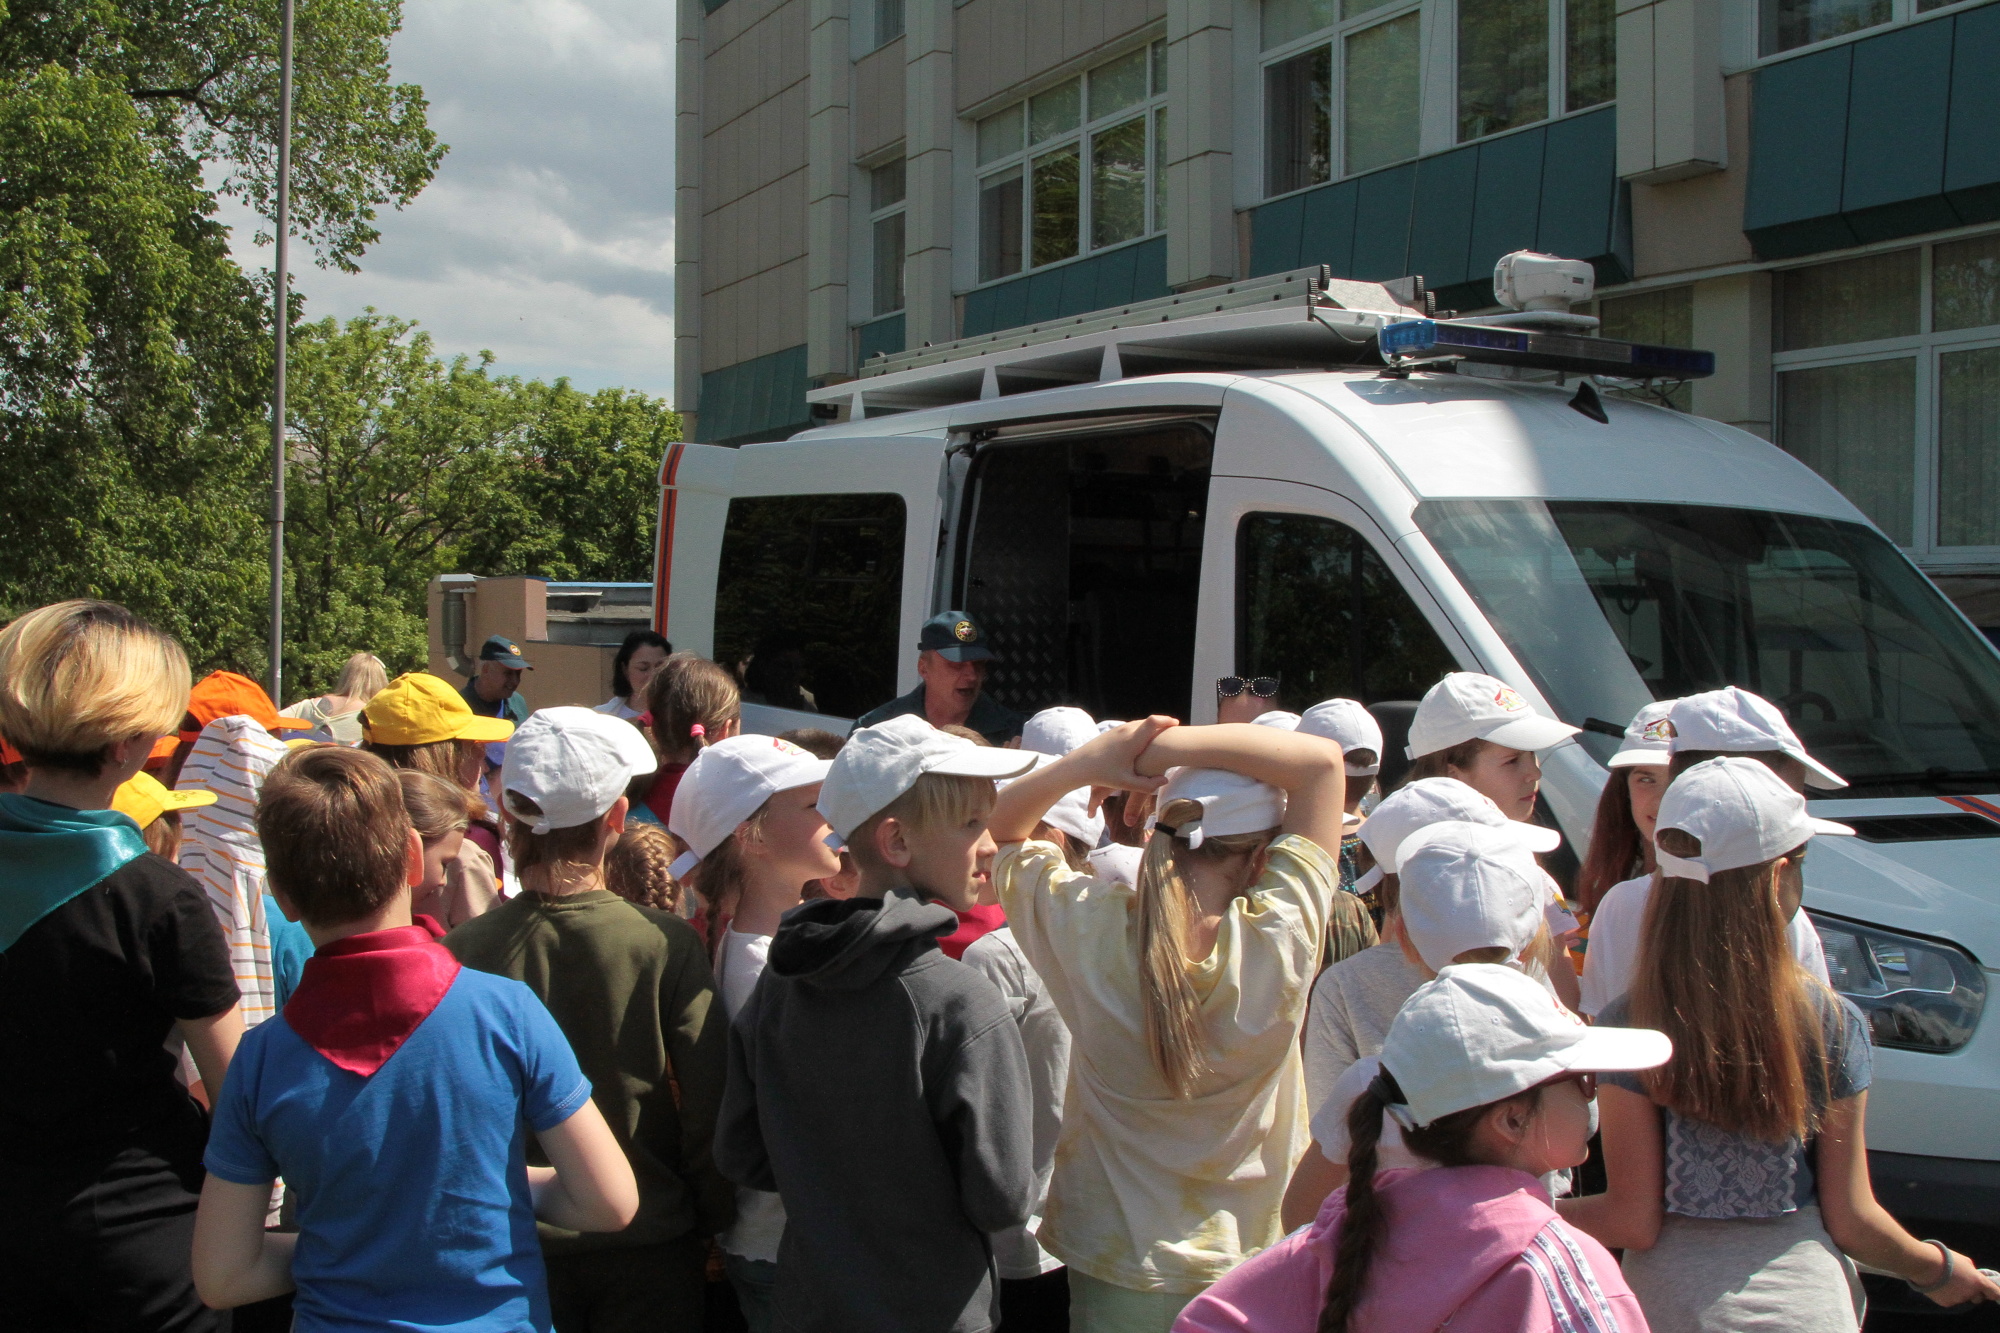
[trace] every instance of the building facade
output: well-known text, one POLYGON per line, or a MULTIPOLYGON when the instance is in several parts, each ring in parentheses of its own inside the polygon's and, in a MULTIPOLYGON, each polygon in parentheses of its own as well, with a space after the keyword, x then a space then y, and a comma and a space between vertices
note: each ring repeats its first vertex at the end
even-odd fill
POLYGON ((679 0, 676 389, 692 438, 721 444, 778 438, 809 425, 805 390, 851 377, 869 356, 1307 265, 1370 281, 1421 274, 1445 309, 1489 308, 1493 260, 1524 247, 1592 261, 1607 334, 1713 349, 1719 373, 1675 391, 1675 405, 1767 436, 1830 478, 1986 627, 2000 620, 2000 3, 1900 0, 679 0))

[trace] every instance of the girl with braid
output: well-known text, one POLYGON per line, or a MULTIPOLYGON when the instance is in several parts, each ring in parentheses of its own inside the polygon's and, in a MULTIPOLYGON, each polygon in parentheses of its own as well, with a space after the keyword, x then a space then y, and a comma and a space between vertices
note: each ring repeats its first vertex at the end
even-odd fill
POLYGON ((1450 965, 1411 997, 1388 1033, 1378 1076, 1349 1112, 1349 1184, 1328 1197, 1316 1220, 1238 1267, 1189 1304, 1174 1327, 1176 1333, 1406 1333, 1450 1327, 1451 1333, 1648 1333, 1645 1318, 1608 1250, 1558 1217, 1539 1177, 1580 1164, 1586 1156, 1597 1073, 1653 1068, 1670 1058, 1671 1042, 1653 1030, 1585 1026, 1533 978, 1502 964, 1450 965))

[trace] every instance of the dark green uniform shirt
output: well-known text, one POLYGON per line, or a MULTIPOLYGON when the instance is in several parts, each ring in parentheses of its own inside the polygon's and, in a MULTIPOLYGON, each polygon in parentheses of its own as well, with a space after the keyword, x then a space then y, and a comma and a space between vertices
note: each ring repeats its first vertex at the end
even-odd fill
POLYGON ((443 942, 465 966, 522 981, 543 1000, 564 1032, 594 1090, 593 1098, 628 1155, 638 1183, 641 1204, 631 1225, 621 1232, 581 1234, 539 1223, 545 1250, 552 1255, 665 1242, 693 1232, 713 1234, 733 1219, 734 1191, 712 1165, 711 1145, 726 1072, 728 1020, 717 996, 703 946, 693 929, 672 914, 633 905, 604 889, 560 897, 524 893, 455 928, 443 942))
MULTIPOLYGON (((978 732, 995 746, 1002 746, 1021 734, 1027 717, 993 700, 982 692, 975 702, 965 723, 968 728, 978 732)), ((890 701, 865 714, 855 722, 856 728, 875 725, 894 717, 909 714, 925 717, 925 685, 920 682, 913 691, 890 701)))

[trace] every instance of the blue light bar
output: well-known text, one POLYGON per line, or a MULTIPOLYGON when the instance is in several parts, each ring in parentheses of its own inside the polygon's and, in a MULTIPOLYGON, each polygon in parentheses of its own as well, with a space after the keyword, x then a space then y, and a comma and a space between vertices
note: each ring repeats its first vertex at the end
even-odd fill
POLYGON ((1712 376, 1716 366, 1713 352, 1633 343, 1620 340, 1550 333, 1423 319, 1395 322, 1380 329, 1377 345, 1384 360, 1391 363, 1460 360, 1635 379, 1691 379, 1712 376))

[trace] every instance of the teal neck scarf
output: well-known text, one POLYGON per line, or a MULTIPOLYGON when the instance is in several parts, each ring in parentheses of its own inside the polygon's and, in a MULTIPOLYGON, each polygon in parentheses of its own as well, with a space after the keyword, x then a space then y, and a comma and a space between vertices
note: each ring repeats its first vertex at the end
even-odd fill
POLYGON ((111 810, 81 811, 18 794, 0 793, 0 952, 12 947, 32 925, 149 850, 131 818, 111 810))

